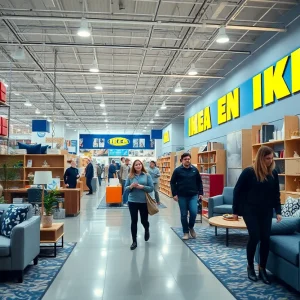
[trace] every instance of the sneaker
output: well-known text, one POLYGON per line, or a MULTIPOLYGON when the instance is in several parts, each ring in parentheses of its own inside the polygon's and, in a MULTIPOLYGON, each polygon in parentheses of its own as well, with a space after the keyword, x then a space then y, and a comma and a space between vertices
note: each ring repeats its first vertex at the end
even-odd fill
POLYGON ((149 230, 147 231, 145 231, 145 233, 144 237, 145 241, 148 241, 150 237, 150 233, 149 230))
POLYGON ((137 243, 135 242, 133 242, 130 248, 132 250, 136 249, 137 247, 137 243))
POLYGON ((190 234, 192 237, 193 238, 195 239, 197 235, 196 234, 195 230, 193 228, 189 228, 190 234))
POLYGON ((189 234, 188 233, 184 233, 184 235, 182 239, 183 240, 188 240, 189 238, 189 234))

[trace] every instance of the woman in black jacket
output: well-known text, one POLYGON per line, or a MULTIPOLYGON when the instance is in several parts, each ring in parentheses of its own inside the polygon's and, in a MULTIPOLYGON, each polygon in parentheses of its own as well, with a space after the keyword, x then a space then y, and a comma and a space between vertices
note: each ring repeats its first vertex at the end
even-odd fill
POLYGON ((273 149, 263 145, 258 151, 253 167, 249 167, 243 170, 238 180, 234 189, 233 208, 234 219, 238 219, 238 215, 243 216, 245 222, 249 233, 249 238, 247 246, 247 253, 248 267, 247 265, 248 278, 253 281, 257 281, 257 277, 254 268, 254 256, 258 242, 260 241, 260 255, 259 276, 265 284, 270 284, 266 271, 266 267, 269 250, 269 244, 271 228, 273 213, 273 209, 275 209, 278 223, 282 220, 281 212, 280 196, 278 174, 275 168, 275 164, 273 158, 273 149))

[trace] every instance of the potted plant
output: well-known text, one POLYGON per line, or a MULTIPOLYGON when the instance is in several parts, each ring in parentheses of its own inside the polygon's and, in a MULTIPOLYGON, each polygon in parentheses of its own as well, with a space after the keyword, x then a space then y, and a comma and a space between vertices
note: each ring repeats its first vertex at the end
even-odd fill
POLYGON ((44 228, 48 228, 52 227, 53 219, 53 210, 57 204, 57 200, 58 192, 55 190, 50 190, 52 191, 48 191, 44 198, 44 214, 42 217, 42 227, 44 228))

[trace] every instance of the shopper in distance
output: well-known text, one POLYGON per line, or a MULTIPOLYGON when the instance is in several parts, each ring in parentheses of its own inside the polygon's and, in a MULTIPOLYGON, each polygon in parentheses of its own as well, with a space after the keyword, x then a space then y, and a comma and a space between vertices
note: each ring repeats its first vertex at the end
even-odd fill
POLYGON ((156 163, 155 161, 151 161, 150 164, 148 171, 152 179, 154 187, 155 199, 158 205, 160 204, 159 191, 159 177, 161 176, 159 168, 157 168, 156 163))

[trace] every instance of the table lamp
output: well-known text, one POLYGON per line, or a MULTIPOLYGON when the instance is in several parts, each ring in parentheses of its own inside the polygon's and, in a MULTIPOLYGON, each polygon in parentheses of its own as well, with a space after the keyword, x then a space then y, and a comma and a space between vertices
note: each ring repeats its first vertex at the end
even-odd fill
POLYGON ((36 171, 34 175, 34 184, 38 185, 42 185, 42 217, 44 214, 44 189, 46 184, 50 184, 52 181, 52 171, 36 171))

